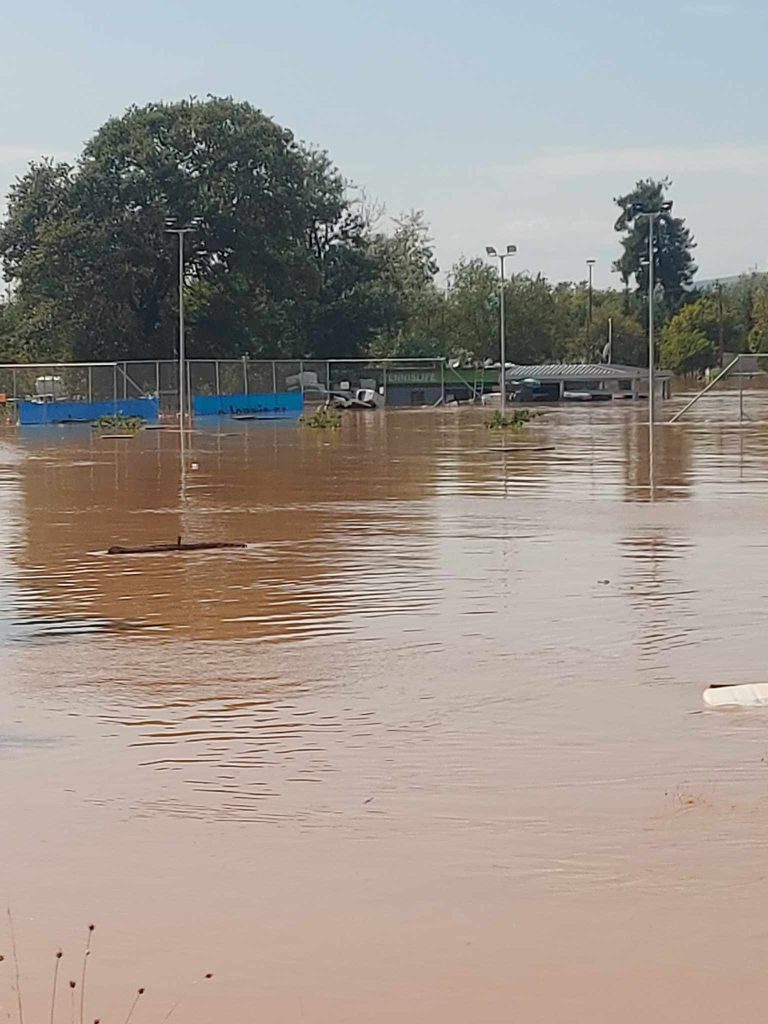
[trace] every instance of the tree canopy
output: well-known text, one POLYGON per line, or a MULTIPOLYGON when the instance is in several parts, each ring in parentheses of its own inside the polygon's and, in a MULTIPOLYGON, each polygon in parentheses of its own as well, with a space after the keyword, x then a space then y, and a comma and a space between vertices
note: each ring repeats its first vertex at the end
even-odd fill
POLYGON ((679 374, 689 374, 698 372, 715 365, 716 344, 719 322, 718 309, 713 297, 705 296, 680 310, 668 323, 663 330, 660 348, 660 359, 663 366, 679 374))
MULTIPOLYGON (((72 164, 40 159, 12 186, 7 216, 0 226, 0 256, 12 298, 0 305, 0 359, 9 361, 162 358, 174 356, 177 344, 178 239, 167 228, 195 226, 184 238, 187 347, 189 357, 322 358, 446 356, 479 363, 499 358, 500 281, 497 266, 480 257, 462 258, 449 270, 445 286, 439 285, 434 243, 424 213, 414 210, 383 221, 384 209, 348 183, 326 153, 297 141, 293 134, 247 102, 211 97, 130 108, 101 127, 72 164)), ((646 364, 648 218, 635 209, 660 210, 672 183, 646 178, 617 200, 622 252, 615 265, 625 290, 593 290, 591 343, 587 352, 588 288, 586 282, 551 282, 539 274, 511 273, 504 285, 508 359, 522 363, 606 359, 610 321, 613 361, 646 364)), ((686 313, 699 296, 693 288, 693 239, 683 220, 664 210, 656 223, 654 261, 659 289, 655 302, 663 355, 671 367, 685 371, 707 363, 720 337, 730 349, 768 349, 768 286, 759 274, 746 279, 720 296, 716 336, 712 334, 711 305, 686 313)))
POLYGON ((633 190, 625 195, 617 197, 614 201, 621 211, 615 225, 615 230, 624 234, 621 243, 623 252, 614 264, 614 270, 618 271, 625 286, 634 278, 638 292, 647 294, 649 279, 648 265, 649 247, 649 216, 638 213, 638 209, 649 211, 662 211, 654 219, 654 270, 655 284, 659 287, 668 306, 674 311, 678 309, 691 289, 696 268, 692 254, 695 242, 684 220, 663 209, 671 183, 668 177, 657 181, 649 178, 637 182, 633 190))
POLYGON ((310 335, 323 339, 342 322, 353 347, 365 348, 376 320, 361 327, 358 310, 350 311, 350 296, 363 292, 362 305, 372 305, 364 292, 375 276, 376 260, 365 244, 362 222, 345 196, 345 182, 325 154, 300 145, 289 132, 246 103, 216 98, 135 108, 105 124, 88 143, 76 165, 35 163, 11 190, 8 218, 0 231, 0 252, 8 279, 17 283, 22 316, 32 332, 52 301, 53 332, 74 356, 85 358, 163 357, 173 353, 176 268, 175 238, 164 231, 169 218, 181 226, 197 221, 199 228, 187 236, 185 257, 192 323, 190 354, 302 354, 312 347, 310 335))

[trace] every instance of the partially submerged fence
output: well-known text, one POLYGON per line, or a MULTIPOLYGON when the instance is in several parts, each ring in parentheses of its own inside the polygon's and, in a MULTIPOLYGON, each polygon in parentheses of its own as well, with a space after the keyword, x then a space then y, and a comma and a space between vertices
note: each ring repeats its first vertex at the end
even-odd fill
POLYGON ((727 390, 733 393, 738 405, 738 420, 741 425, 745 419, 745 391, 744 384, 760 377, 765 378, 768 371, 768 353, 742 353, 733 357, 722 370, 714 374, 706 385, 699 391, 670 419, 669 423, 674 424, 684 417, 701 399, 715 391, 719 387, 721 391, 727 390))
MULTIPOLYGON (((486 379, 490 371, 483 373, 479 385, 476 371, 461 371, 447 366, 444 359, 324 360, 255 360, 245 357, 238 359, 187 360, 185 364, 186 385, 190 408, 197 416, 247 414, 298 416, 305 401, 323 401, 330 395, 366 389, 378 395, 383 405, 436 405, 452 398, 474 398, 491 384, 486 379)), ((180 363, 173 360, 86 363, 0 364, 0 400, 18 405, 21 421, 31 423, 86 420, 114 412, 134 414, 129 403, 144 402, 145 417, 178 415, 180 363)))

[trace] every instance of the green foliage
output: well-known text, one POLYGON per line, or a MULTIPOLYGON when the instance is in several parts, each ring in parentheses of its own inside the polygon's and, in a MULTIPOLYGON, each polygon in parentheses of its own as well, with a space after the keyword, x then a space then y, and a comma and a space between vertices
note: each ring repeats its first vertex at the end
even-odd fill
POLYGON ((300 423, 305 426, 316 429, 339 429, 341 425, 341 414, 337 411, 326 405, 317 408, 313 414, 307 417, 301 417, 300 423))
POLYGON ((723 346, 725 353, 768 351, 768 274, 752 272, 727 283, 710 285, 705 293, 717 311, 717 323, 713 324, 714 309, 710 314, 710 324, 705 334, 719 347, 720 328, 722 324, 723 346))
MULTIPOLYGON (((613 200, 621 210, 614 229, 625 234, 621 242, 623 250, 621 257, 614 263, 614 269, 620 273, 625 286, 634 278, 638 292, 648 295, 648 266, 643 262, 647 260, 649 248, 649 217, 635 214, 633 207, 638 204, 649 210, 658 210, 666 198, 666 194, 672 183, 667 177, 658 181, 651 178, 638 181, 632 191, 613 200)), ((671 310, 676 311, 682 303, 686 293, 691 287, 696 268, 692 254, 695 242, 683 219, 669 213, 662 213, 654 222, 654 274, 655 280, 671 310)))
POLYGON ((752 352, 762 353, 768 351, 768 279, 763 275, 752 275, 749 310, 749 328, 747 336, 746 348, 752 352))
POLYGON ((394 220, 395 230, 391 236, 377 235, 371 240, 371 253, 378 264, 378 275, 372 288, 371 297, 376 302, 384 323, 371 347, 371 354, 380 357, 443 355, 440 314, 442 301, 433 281, 438 271, 428 226, 421 211, 411 211, 394 220))
POLYGON ((446 354, 459 357, 466 356, 474 360, 498 358, 499 347, 498 275, 493 267, 480 258, 460 261, 453 269, 450 280, 450 285, 444 298, 444 315, 442 326, 446 354))
POLYGON ((531 419, 535 418, 538 414, 526 408, 519 408, 506 413, 504 416, 500 410, 495 410, 491 416, 486 422, 486 428, 494 430, 505 430, 509 429, 516 430, 521 430, 531 419))
POLYGON ((714 365, 716 358, 715 340, 718 328, 718 310, 715 301, 710 297, 704 297, 686 306, 672 318, 663 330, 660 351, 660 358, 662 365, 678 374, 688 374, 698 372, 714 365))
MULTIPOLYGON (((177 239, 165 231, 168 217, 180 225, 200 222, 185 242, 187 351, 190 358, 250 356, 254 358, 457 357, 472 364, 499 360, 500 284, 497 267, 483 258, 463 259, 450 270, 448 287, 438 287, 434 246, 423 212, 413 211, 394 218, 388 231, 377 226, 383 211, 353 193, 326 154, 299 143, 290 132, 247 103, 214 98, 132 107, 100 128, 73 164, 38 161, 12 186, 7 217, 0 227, 0 259, 12 288, 12 300, 0 306, 0 362, 173 358, 177 343, 177 239)), ((615 265, 627 287, 623 293, 594 290, 591 335, 587 338, 587 283, 550 282, 540 275, 513 272, 503 286, 508 360, 520 363, 605 359, 609 317, 613 322, 613 360, 634 365, 646 365, 647 218, 632 217, 633 202, 655 206, 665 198, 670 182, 647 179, 619 199, 623 253, 615 265)), ((658 223, 654 258, 661 292, 655 306, 659 328, 696 296, 691 293, 693 239, 681 219, 663 214, 658 223)), ((724 297, 723 341, 737 349, 768 350, 768 286, 755 275, 724 297)), ((697 324, 711 343, 720 339, 697 324)))
POLYGON ((18 411, 15 403, 8 402, 0 403, 0 425, 5 426, 16 424, 18 419, 18 411))
POLYGON ((337 334, 340 320, 353 353, 366 348, 376 323, 350 324, 348 296, 375 276, 376 260, 363 236, 363 225, 345 198, 343 178, 326 157, 297 143, 291 133, 248 104, 215 98, 130 108, 124 116, 108 121, 86 146, 75 166, 38 163, 12 187, 8 216, 0 232, 0 253, 9 279, 16 282, 19 320, 34 346, 41 320, 74 358, 171 357, 175 344, 177 265, 176 239, 164 231, 167 217, 183 225, 200 218, 199 229, 185 241, 190 320, 189 356, 241 354, 280 356, 313 354, 312 337, 337 334))
POLYGON ((136 433, 144 427, 145 422, 141 417, 133 416, 126 416, 118 414, 104 415, 92 423, 92 428, 102 433, 108 432, 121 433, 136 433))
POLYGON ((593 317, 593 338, 601 355, 608 355, 609 320, 612 320, 612 363, 635 366, 648 366, 648 342, 646 325, 635 316, 623 311, 623 296, 618 293, 609 293, 595 309, 593 317))

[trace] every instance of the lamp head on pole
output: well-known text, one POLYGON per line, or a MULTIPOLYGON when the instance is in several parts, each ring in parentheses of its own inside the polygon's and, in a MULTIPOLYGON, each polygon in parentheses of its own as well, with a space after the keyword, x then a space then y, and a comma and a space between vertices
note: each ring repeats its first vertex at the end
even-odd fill
POLYGON ((488 256, 493 257, 497 256, 497 253, 495 247, 491 246, 486 246, 486 252, 488 256))
POLYGON ((511 255, 517 253, 517 246, 514 244, 508 244, 506 248, 507 254, 511 255))
POLYGON ((673 207, 673 200, 667 200, 659 204, 658 209, 653 209, 644 203, 636 203, 630 204, 627 211, 630 219, 633 219, 639 215, 654 218, 664 214, 669 214, 673 207))
POLYGON ((189 233, 201 227, 203 223, 203 218, 198 215, 186 223, 179 223, 178 219, 174 217, 165 217, 164 224, 166 232, 175 233, 189 233))

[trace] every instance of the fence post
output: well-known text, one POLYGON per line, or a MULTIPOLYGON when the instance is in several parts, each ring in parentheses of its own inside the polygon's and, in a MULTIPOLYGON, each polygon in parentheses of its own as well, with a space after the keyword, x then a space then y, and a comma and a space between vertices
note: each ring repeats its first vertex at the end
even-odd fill
POLYGON ((117 406, 118 398, 117 400, 118 388, 117 366, 116 362, 113 366, 113 404, 114 408, 113 411, 116 415, 117 411, 117 406))
POLYGON ((444 406, 445 404, 445 358, 440 360, 441 380, 441 405, 444 406))
POLYGON ((303 400, 304 394, 304 361, 300 359, 299 364, 299 369, 300 389, 303 400))
POLYGON ((382 376, 383 388, 383 403, 385 407, 387 404, 387 364, 385 361, 383 364, 383 372, 382 376))
POLYGON ((273 393, 277 394, 277 383, 276 364, 275 360, 272 360, 272 369, 273 389, 273 393))
POLYGON ((216 394, 219 395, 221 394, 220 385, 220 364, 217 358, 214 362, 215 372, 215 384, 216 394))

